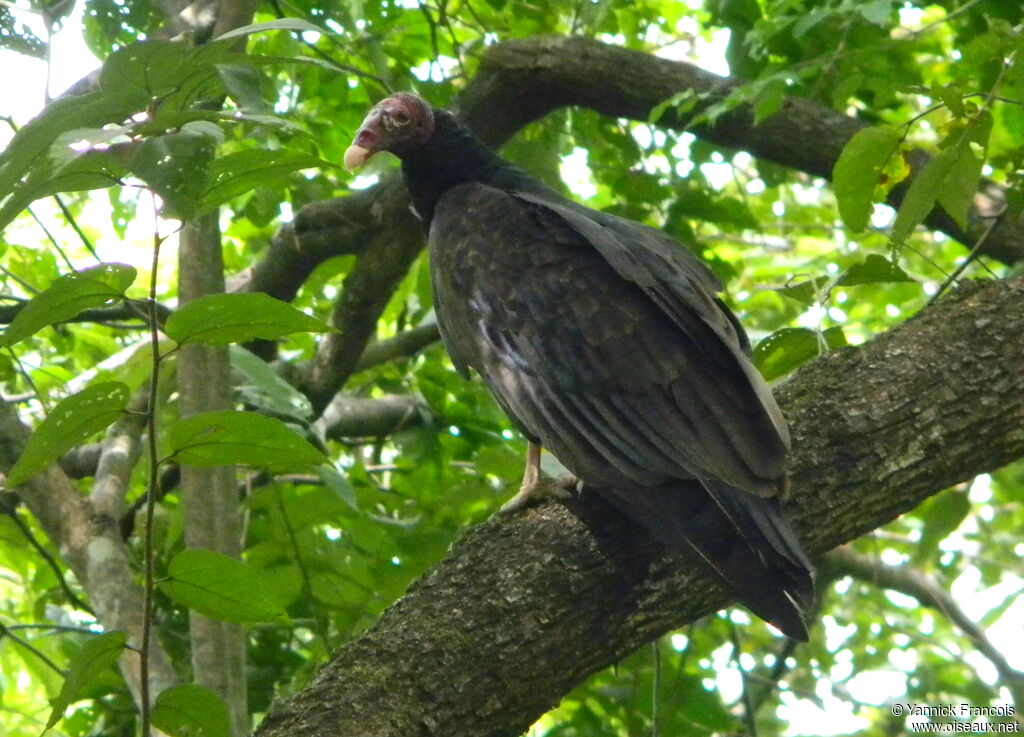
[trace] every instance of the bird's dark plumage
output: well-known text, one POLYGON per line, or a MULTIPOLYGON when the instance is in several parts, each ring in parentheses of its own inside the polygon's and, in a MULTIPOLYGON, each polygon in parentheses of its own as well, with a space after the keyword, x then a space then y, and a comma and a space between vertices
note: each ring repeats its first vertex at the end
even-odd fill
POLYGON ((714 296, 722 285, 697 258, 661 231, 573 203, 489 151, 448 113, 405 94, 386 99, 371 111, 346 156, 346 164, 357 164, 379 149, 399 154, 413 203, 427 227, 437 315, 444 343, 458 370, 479 372, 504 410, 528 439, 547 448, 571 471, 668 546, 692 547, 729 583, 736 596, 755 613, 800 640, 807 637, 804 615, 813 597, 812 567, 774 498, 784 482, 789 431, 769 388, 748 359, 749 344, 734 315, 714 296))

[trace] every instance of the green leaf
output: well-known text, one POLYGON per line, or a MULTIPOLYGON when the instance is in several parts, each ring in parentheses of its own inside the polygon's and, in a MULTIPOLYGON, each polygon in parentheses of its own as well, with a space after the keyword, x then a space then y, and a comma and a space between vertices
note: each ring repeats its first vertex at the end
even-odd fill
POLYGON ((264 361, 251 352, 239 346, 229 346, 231 365, 240 376, 240 381, 236 382, 237 389, 249 404, 273 414, 303 420, 311 418, 313 413, 312 407, 307 397, 298 391, 280 376, 264 361))
POLYGON ((700 95, 690 88, 676 93, 654 106, 648 117, 648 122, 652 124, 658 124, 663 116, 671 109, 677 118, 683 118, 694 109, 701 100, 700 95))
POLYGON ((681 715, 692 724, 699 725, 715 732, 736 732, 736 720, 724 707, 718 694, 707 690, 698 678, 686 677, 675 685, 675 692, 681 715))
POLYGON ((978 622, 981 627, 986 628, 990 627, 1003 617, 1007 610, 1019 603, 1020 591, 1011 589, 1006 591, 1002 601, 988 609, 978 622))
POLYGON ((833 169, 832 175, 833 187, 841 217, 847 227, 856 232, 863 231, 869 225, 876 188, 879 184, 888 161, 898 150, 901 138, 897 130, 889 126, 879 126, 862 129, 850 139, 844 147, 833 169))
POLYGON ((210 177, 209 172, 215 149, 215 140, 209 136, 180 132, 145 139, 129 162, 129 169, 143 180, 163 201, 162 213, 166 216, 186 220, 200 214, 200 202, 207 189, 210 177))
POLYGON ((840 276, 837 285, 852 286, 876 283, 899 282, 915 282, 912 278, 895 263, 878 254, 869 254, 863 262, 851 266, 840 276))
POLYGON ((63 716, 69 705, 77 700, 84 689, 117 662, 126 644, 126 633, 119 631, 99 635, 88 639, 70 663, 67 674, 59 695, 56 699, 45 727, 44 732, 53 727, 63 716))
POLYGON ((942 540, 958 528, 968 514, 971 506, 966 490, 952 490, 926 501, 919 512, 924 524, 920 540, 914 547, 915 562, 919 563, 929 558, 942 540))
POLYGON ((519 477, 522 472, 523 456, 515 451, 507 444, 485 446, 477 451, 473 459, 477 472, 481 474, 491 474, 505 481, 511 481, 519 477))
POLYGON ((863 3, 858 8, 861 15, 868 21, 878 26, 887 27, 892 11, 893 0, 870 0, 869 2, 863 3))
POLYGON ((208 294, 183 306, 166 321, 165 333, 180 344, 199 342, 215 345, 243 342, 256 339, 272 340, 294 332, 328 332, 333 330, 330 326, 304 313, 287 303, 262 293, 208 294))
POLYGON ((346 504, 355 511, 359 510, 358 500, 354 488, 347 478, 331 463, 317 465, 316 472, 325 486, 346 504))
POLYGON ((774 290, 787 297, 809 306, 816 304, 820 301, 823 293, 831 281, 828 277, 817 277, 801 282, 791 284, 774 290))
POLYGON ((218 696, 208 688, 195 684, 181 684, 167 689, 160 693, 156 699, 151 714, 153 726, 173 737, 230 737, 230 720, 227 708, 218 696))
POLYGON ((759 342, 753 351, 753 361, 766 380, 770 381, 789 373, 827 349, 833 349, 848 344, 841 328, 833 327, 821 332, 806 328, 783 328, 759 342))
POLYGON ((931 212, 943 187, 947 186, 949 176, 959 156, 956 148, 951 147, 941 151, 925 165, 923 169, 914 177, 900 206, 893 225, 890 241, 894 245, 902 244, 913 231, 931 212))
POLYGON ((676 196, 669 207, 669 214, 672 219, 682 217, 694 219, 700 222, 711 222, 748 229, 756 229, 760 227, 757 219, 743 200, 715 193, 713 197, 707 190, 684 182, 675 191, 676 196))
POLYGON ((215 41, 219 42, 255 33, 271 30, 285 30, 303 32, 312 32, 329 35, 324 29, 300 18, 282 18, 271 21, 256 23, 234 29, 218 37, 215 41))
POLYGON ((953 83, 942 85, 933 82, 931 93, 932 97, 940 100, 948 107, 950 112, 954 117, 963 118, 967 116, 966 108, 964 103, 965 91, 961 86, 953 83))
POLYGON ((223 46, 207 44, 195 48, 181 41, 147 40, 131 43, 111 54, 104 63, 100 76, 101 87, 107 94, 115 90, 130 97, 137 111, 158 112, 165 110, 185 110, 198 100, 213 98, 225 91, 216 70, 216 63, 230 52, 223 46))
POLYGON ((129 387, 119 382, 105 382, 92 385, 60 402, 39 425, 28 439, 24 450, 8 475, 7 485, 13 487, 26 481, 55 460, 64 452, 108 426, 121 416, 128 404, 130 397, 129 387))
POLYGON ((135 102, 136 109, 142 109, 150 100, 169 94, 178 84, 166 74, 153 74, 152 69, 172 69, 177 68, 188 49, 184 44, 163 40, 133 42, 114 52, 106 59, 100 72, 100 87, 105 92, 120 90, 135 102))
POLYGON ((174 423, 167 429, 167 441, 175 459, 181 464, 199 466, 213 466, 243 464, 277 470, 302 468, 327 462, 322 453, 279 420, 250 412, 224 410, 200 414, 174 423))
POLYGON ((225 132, 218 124, 207 118, 200 118, 182 114, 178 117, 185 118, 191 118, 180 126, 182 132, 188 133, 209 138, 217 144, 223 143, 225 139, 225 132))
POLYGON ((832 14, 828 8, 814 8, 802 13, 793 25, 792 30, 793 37, 798 39, 805 35, 816 26, 824 20, 828 19, 832 14))
POLYGON ((278 66, 284 64, 314 66, 336 73, 348 74, 346 70, 326 60, 314 57, 294 56, 281 56, 258 54, 237 55, 237 59, 251 65, 260 66, 278 66))
MULTIPOLYGON (((50 149, 61 135, 75 129, 101 126, 109 122, 119 122, 136 111, 133 101, 121 91, 113 93, 93 92, 85 95, 61 97, 48 104, 42 113, 21 128, 0 155, 0 202, 16 194, 20 188, 16 187, 31 170, 37 170, 41 164, 52 164, 50 149)), ((0 230, 7 225, 11 218, 0 219, 0 230)))
POLYGON ((970 142, 965 140, 957 148, 957 156, 949 171, 947 180, 937 195, 937 201, 961 228, 966 228, 968 213, 974 199, 982 173, 983 161, 975 152, 970 142))
POLYGON ((217 65, 217 70, 231 97, 241 109, 251 112, 273 114, 273 106, 264 98, 263 89, 270 84, 263 72, 251 64, 228 63, 217 65))
POLYGON ((56 144, 47 157, 43 156, 27 177, 7 198, 0 209, 0 229, 36 200, 63 192, 83 191, 110 187, 118 183, 126 170, 119 156, 113 153, 113 145, 109 151, 91 150, 69 156, 63 155, 71 149, 62 149, 56 144))
POLYGON ((243 562, 223 554, 203 549, 186 549, 174 556, 169 565, 167 578, 158 582, 158 588, 175 602, 211 618, 236 622, 287 622, 286 614, 279 604, 268 595, 268 590, 255 570, 243 562))
POLYGON ((42 328, 52 324, 70 319, 86 309, 102 306, 112 300, 123 297, 125 291, 134 281, 137 272, 133 267, 122 264, 110 263, 71 273, 59 278, 48 288, 31 299, 17 314, 9 326, 0 336, 0 347, 10 346, 32 335, 42 328))
POLYGON ((780 109, 789 89, 784 79, 772 79, 764 84, 759 91, 753 103, 754 123, 757 126, 780 109))
POLYGON ((248 149, 218 158, 210 168, 211 181, 209 187, 202 197, 202 210, 209 210, 235 197, 258 187, 271 186, 293 172, 304 169, 323 166, 332 167, 330 163, 315 156, 278 150, 258 149, 248 149))

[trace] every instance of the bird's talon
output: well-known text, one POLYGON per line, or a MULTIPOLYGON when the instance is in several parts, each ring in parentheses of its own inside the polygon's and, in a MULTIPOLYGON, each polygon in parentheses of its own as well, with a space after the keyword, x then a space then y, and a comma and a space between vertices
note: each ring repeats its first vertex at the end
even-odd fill
POLYGON ((563 489, 565 493, 561 498, 565 499, 570 498, 573 494, 582 490, 582 481, 574 475, 570 474, 563 474, 558 477, 555 483, 563 489))
POLYGON ((518 493, 506 502, 499 511, 504 514, 512 512, 550 500, 563 501, 572 497, 577 482, 574 476, 563 476, 556 480, 545 477, 538 477, 528 484, 525 479, 518 493))

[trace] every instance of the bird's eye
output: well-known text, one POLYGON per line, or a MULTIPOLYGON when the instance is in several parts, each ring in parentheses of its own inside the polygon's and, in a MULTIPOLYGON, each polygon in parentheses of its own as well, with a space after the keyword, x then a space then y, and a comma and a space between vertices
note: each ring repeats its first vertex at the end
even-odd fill
POLYGON ((407 112, 400 110, 394 112, 388 111, 383 113, 382 118, 382 122, 386 130, 393 131, 409 124, 411 117, 407 112))

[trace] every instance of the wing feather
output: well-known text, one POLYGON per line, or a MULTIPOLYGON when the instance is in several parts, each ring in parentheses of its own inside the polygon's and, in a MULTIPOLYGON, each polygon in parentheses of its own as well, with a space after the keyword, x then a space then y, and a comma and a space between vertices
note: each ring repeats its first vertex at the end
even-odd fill
POLYGON ((431 229, 431 267, 443 340, 457 368, 475 367, 518 427, 550 449, 570 470, 591 483, 653 485, 674 479, 715 478, 759 495, 774 495, 788 444, 788 433, 770 392, 746 357, 747 345, 713 293, 718 281, 694 257, 650 229, 603 215, 600 222, 584 217, 585 210, 528 193, 509 193, 478 183, 451 189, 438 203, 431 229))

